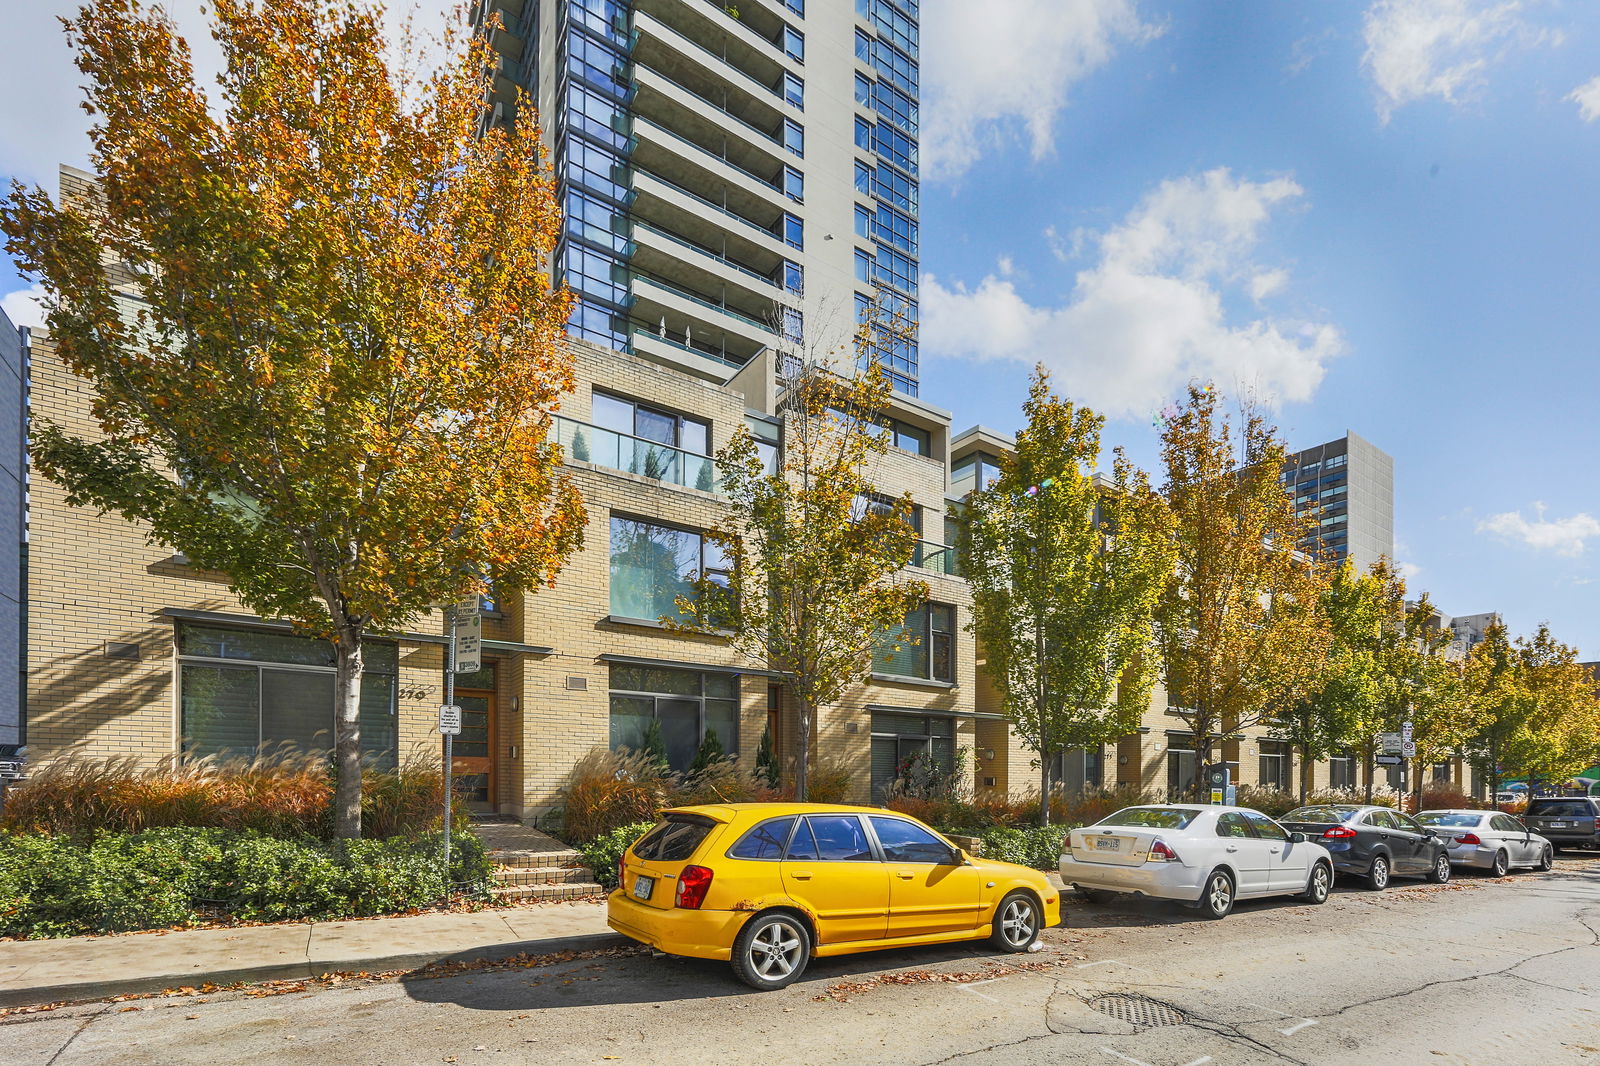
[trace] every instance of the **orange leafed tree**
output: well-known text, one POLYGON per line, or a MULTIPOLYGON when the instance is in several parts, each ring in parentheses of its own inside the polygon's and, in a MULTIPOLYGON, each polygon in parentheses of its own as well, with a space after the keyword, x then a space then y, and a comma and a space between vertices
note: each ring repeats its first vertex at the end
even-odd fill
POLYGON ((128 0, 96 0, 66 24, 87 89, 97 193, 58 204, 40 190, 14 187, 0 214, 12 254, 46 286, 48 328, 66 365, 92 383, 101 436, 77 440, 52 425, 37 426, 32 451, 39 469, 68 488, 69 499, 145 523, 151 538, 226 576, 247 607, 332 639, 336 653, 337 832, 360 835, 359 693, 364 635, 397 630, 438 604, 494 587, 498 594, 548 584, 580 541, 584 512, 549 434, 551 410, 572 384, 571 360, 560 341, 571 298, 547 274, 560 218, 530 107, 513 129, 479 129, 491 55, 459 26, 446 30, 439 67, 420 79, 390 69, 376 7, 358 0, 210 0, 225 66, 214 101, 196 84, 188 48, 159 8, 128 0))

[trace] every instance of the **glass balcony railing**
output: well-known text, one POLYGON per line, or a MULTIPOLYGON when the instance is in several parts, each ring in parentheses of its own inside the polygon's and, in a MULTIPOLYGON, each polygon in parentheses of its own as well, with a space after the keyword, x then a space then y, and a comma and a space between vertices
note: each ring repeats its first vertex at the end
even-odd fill
POLYGON ((777 289, 777 281, 749 267, 717 253, 702 245, 661 228, 638 219, 634 219, 632 225, 637 229, 642 229, 695 252, 760 282, 773 289, 777 289))
POLYGON ((961 576, 954 547, 933 542, 918 541, 912 556, 910 565, 948 576, 961 576))
POLYGON ((693 453, 654 441, 595 426, 557 415, 552 417, 557 439, 569 458, 667 483, 720 494, 714 458, 693 453))

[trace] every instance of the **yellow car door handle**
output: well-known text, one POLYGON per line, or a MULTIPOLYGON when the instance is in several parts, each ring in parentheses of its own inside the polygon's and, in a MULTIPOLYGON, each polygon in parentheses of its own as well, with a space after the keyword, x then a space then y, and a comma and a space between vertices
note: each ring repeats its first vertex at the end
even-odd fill
POLYGON ((791 873, 791 876, 798 880, 810 880, 813 874, 809 871, 796 871, 791 873))
POLYGON ((896 872, 901 879, 908 880, 912 880, 915 875, 910 872, 896 872))

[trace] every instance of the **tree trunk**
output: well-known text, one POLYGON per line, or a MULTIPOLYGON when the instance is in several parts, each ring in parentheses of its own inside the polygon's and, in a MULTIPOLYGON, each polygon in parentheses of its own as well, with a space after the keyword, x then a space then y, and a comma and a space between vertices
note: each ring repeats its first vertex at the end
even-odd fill
POLYGON ((1041 772, 1040 795, 1040 810, 1037 823, 1042 827, 1050 825, 1050 788, 1051 784, 1050 765, 1050 753, 1047 745, 1041 745, 1040 756, 1041 772))
POLYGON ((1488 801, 1491 809, 1498 809, 1499 805, 1498 800, 1500 776, 1497 758, 1497 744, 1492 735, 1489 746, 1489 792, 1488 801))
POLYGON ((335 835, 342 839, 360 839, 362 832, 362 759, 359 716, 363 661, 360 626, 345 625, 338 628, 334 641, 336 656, 335 691, 335 761, 337 770, 335 801, 335 835))
POLYGON ((1423 771, 1426 761, 1419 755, 1415 760, 1415 777, 1412 790, 1413 796, 1412 814, 1418 812, 1422 809, 1422 795, 1424 786, 1423 771))
POLYGON ((1375 766, 1373 749, 1369 746, 1364 752, 1365 794, 1365 803, 1369 805, 1372 803, 1374 788, 1373 778, 1375 766))
POLYGON ((811 745, 811 724, 814 718, 814 708, 806 697, 796 692, 797 716, 797 731, 795 747, 795 802, 806 802, 809 782, 809 761, 811 745))
POLYGON ((1299 801, 1302 806, 1306 804, 1310 789, 1310 781, 1313 763, 1308 747, 1302 744, 1301 751, 1299 801))

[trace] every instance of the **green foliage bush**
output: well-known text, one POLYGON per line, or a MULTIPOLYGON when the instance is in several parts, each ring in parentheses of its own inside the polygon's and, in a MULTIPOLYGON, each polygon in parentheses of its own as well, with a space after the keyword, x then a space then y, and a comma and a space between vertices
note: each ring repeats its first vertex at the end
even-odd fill
POLYGON ((592 870, 596 883, 609 890, 618 886, 617 872, 618 862, 627 849, 654 826, 654 822, 643 821, 613 829, 589 841, 579 849, 587 866, 592 870))
POLYGON ((1296 794, 1272 788, 1248 785, 1239 785, 1237 789, 1235 802, 1237 806, 1253 809, 1273 818, 1279 818, 1301 805, 1296 794))
POLYGON ((981 840, 981 857, 1019 864, 1041 870, 1053 870, 1058 867, 1062 843, 1070 827, 1062 825, 1035 826, 1021 828, 994 826, 973 830, 950 829, 945 832, 975 835, 981 840))
MULTIPOLYGON (((0 936, 51 937, 189 925, 208 917, 223 916, 241 920, 330 919, 381 915, 432 904, 446 897, 446 880, 439 867, 442 842, 439 834, 334 842, 274 837, 255 832, 210 828, 166 827, 129 834, 104 834, 92 842, 64 836, 0 835, 0 936)), ((479 840, 471 835, 452 840, 451 882, 485 899, 490 865, 479 840)))

